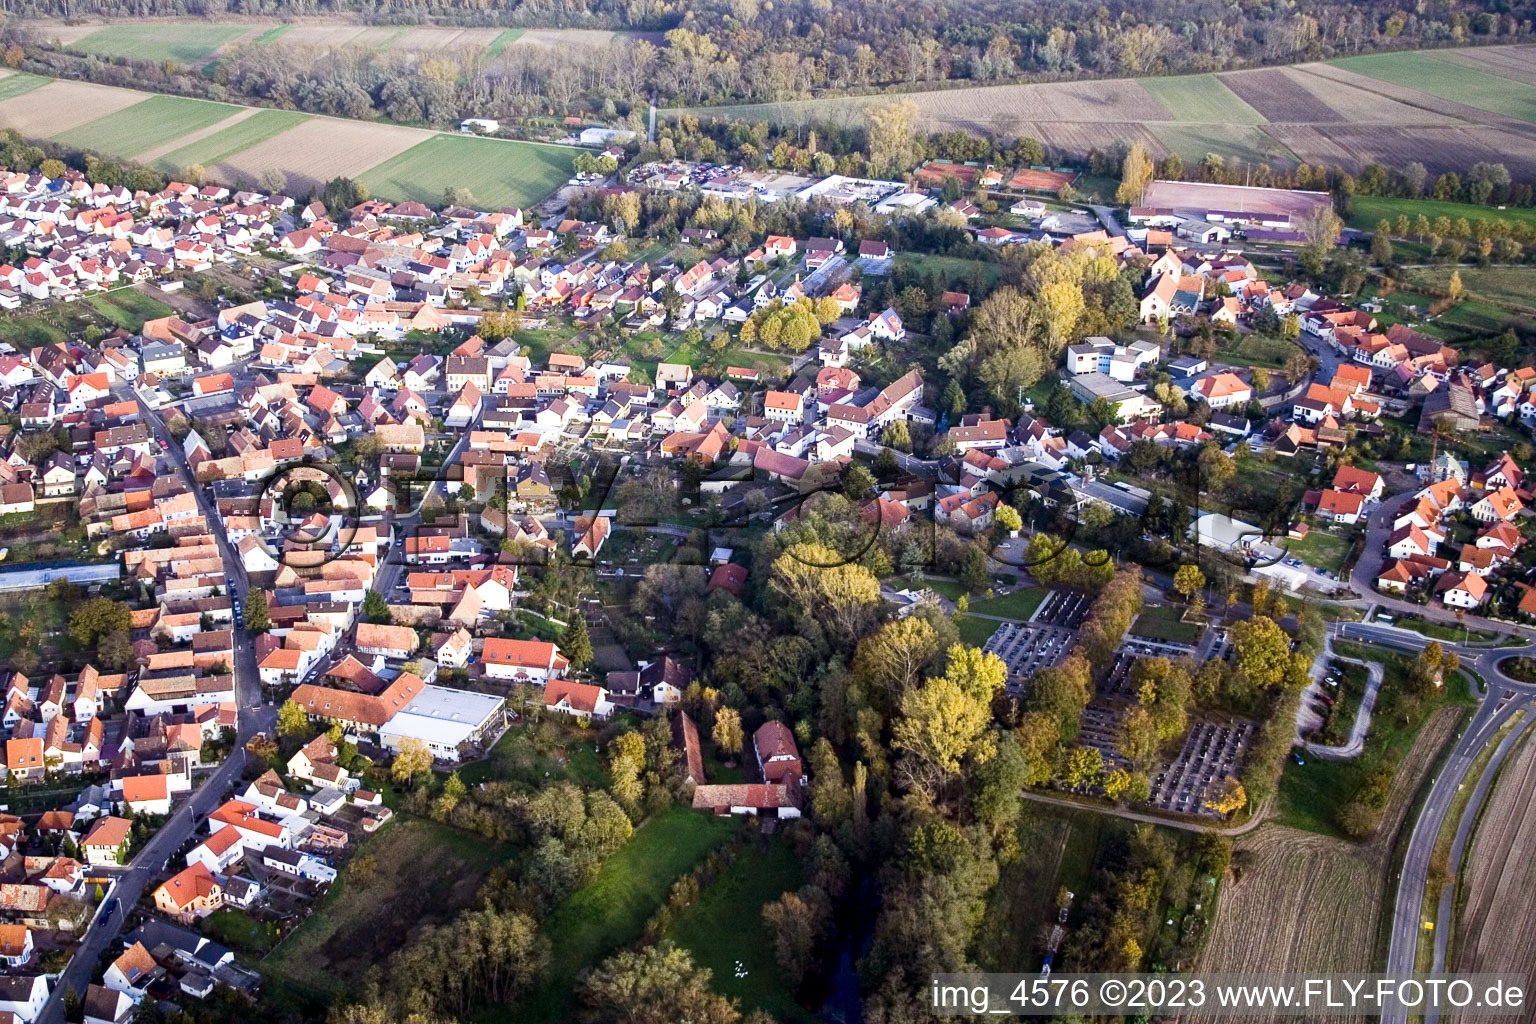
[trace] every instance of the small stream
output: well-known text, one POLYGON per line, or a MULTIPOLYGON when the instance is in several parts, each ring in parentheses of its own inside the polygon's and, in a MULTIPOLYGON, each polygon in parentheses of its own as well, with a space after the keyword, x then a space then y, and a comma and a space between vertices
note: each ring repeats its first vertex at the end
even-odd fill
POLYGON ((856 963, 867 953, 873 938, 871 924, 877 910, 873 887, 867 879, 861 882, 855 918, 855 926, 844 933, 840 946, 836 968, 830 980, 830 991, 821 1011, 822 1018, 832 1024, 864 1024, 861 981, 856 970, 856 963))

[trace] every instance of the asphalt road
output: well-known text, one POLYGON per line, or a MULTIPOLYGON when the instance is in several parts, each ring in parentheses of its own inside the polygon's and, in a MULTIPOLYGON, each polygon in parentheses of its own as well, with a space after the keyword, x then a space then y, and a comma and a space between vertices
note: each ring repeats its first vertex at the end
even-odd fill
MULTIPOLYGON (((1527 710, 1526 716, 1506 735, 1493 755, 1485 771, 1481 773, 1457 826, 1447 868, 1447 877, 1454 880, 1459 876, 1461 862, 1482 805, 1507 755, 1535 719, 1527 710)), ((1435 935, 1432 974, 1438 977, 1443 975, 1445 971, 1449 939, 1454 926, 1453 921, 1456 885, 1452 880, 1442 886, 1439 902, 1435 935)), ((1437 1024, 1439 1013, 1427 1013, 1426 1024, 1437 1024)), ((1528 702, 1525 706, 1529 709, 1532 705, 1528 702)))
MULTIPOLYGON (((1412 833, 1400 874, 1385 973, 1402 978, 1414 974, 1431 857, 1450 807, 1481 750, 1517 710, 1532 708, 1533 691, 1527 686, 1522 692, 1494 686, 1457 742, 1444 768, 1434 779, 1412 833)), ((1494 774, 1486 767, 1475 782, 1484 793, 1494 774)), ((1382 1017, 1383 1024, 1406 1024, 1406 1014, 1387 1014, 1382 1017)))
MULTIPOLYGON (((169 859, 195 833, 202 819, 222 802, 225 792, 239 781, 246 761, 245 743, 254 733, 271 728, 276 719, 276 708, 262 706, 252 638, 238 618, 232 625, 237 706, 237 745, 227 758, 201 781, 161 829, 139 851, 127 866, 117 870, 112 895, 119 903, 111 917, 99 917, 91 924, 65 970, 61 973, 39 1018, 40 1024, 60 1024, 64 1020, 63 997, 71 989, 84 996, 100 955, 112 947, 128 921, 128 914, 149 886, 169 868, 169 859)), ((231 594, 243 602, 249 586, 241 563, 220 526, 221 520, 203 488, 198 486, 182 451, 157 413, 140 402, 141 415, 155 437, 167 443, 166 455, 196 496, 220 550, 231 594)))

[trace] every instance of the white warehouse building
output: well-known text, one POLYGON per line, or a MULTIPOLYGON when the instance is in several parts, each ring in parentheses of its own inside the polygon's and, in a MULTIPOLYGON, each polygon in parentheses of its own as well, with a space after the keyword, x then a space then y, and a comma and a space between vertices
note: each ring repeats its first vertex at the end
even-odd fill
POLYGON ((458 762, 465 747, 476 745, 482 746, 498 732, 505 720, 502 697, 453 688, 429 685, 379 729, 380 743, 387 749, 398 750, 404 738, 415 738, 423 741, 438 761, 458 762))

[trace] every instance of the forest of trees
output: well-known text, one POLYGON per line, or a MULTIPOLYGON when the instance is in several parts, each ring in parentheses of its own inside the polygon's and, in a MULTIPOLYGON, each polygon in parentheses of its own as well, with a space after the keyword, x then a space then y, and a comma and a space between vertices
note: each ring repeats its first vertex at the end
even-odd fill
MULTIPOLYGON (((1291 4, 1236 6, 1214 2, 1065 0, 1031 9, 1000 1, 918 0, 908 3, 732 0, 477 3, 338 0, 335 4, 167 0, 8 0, 3 9, 19 16, 178 17, 352 15, 373 23, 541 26, 628 29, 666 35, 622 38, 610 48, 506 47, 491 60, 484 50, 413 54, 274 45, 242 48, 220 62, 210 98, 260 97, 318 112, 354 116, 365 107, 400 120, 592 110, 622 115, 655 92, 662 103, 778 102, 811 96, 945 83, 1193 73, 1306 60, 1371 50, 1525 39, 1532 31, 1533 0, 1476 3, 1314 0, 1291 4)), ((199 68, 174 69, 144 61, 142 85, 183 93, 199 78, 199 68)), ((87 77, 112 78, 110 67, 96 60, 87 77)))

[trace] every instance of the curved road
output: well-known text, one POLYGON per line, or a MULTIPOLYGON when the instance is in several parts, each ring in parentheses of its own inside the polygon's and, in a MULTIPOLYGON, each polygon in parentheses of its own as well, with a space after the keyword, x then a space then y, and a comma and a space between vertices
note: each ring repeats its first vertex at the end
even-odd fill
MULTIPOLYGON (((1438 907, 1431 974, 1440 978, 1445 972, 1449 940, 1453 927, 1456 885, 1463 856, 1483 803, 1506 757, 1535 719, 1529 712, 1533 704, 1526 702, 1527 713, 1515 727, 1510 730, 1494 753, 1486 769, 1479 777, 1455 833, 1447 867, 1448 881, 1442 885, 1438 907)), ((1426 1014, 1426 1024, 1436 1024, 1440 1014, 1433 1012, 1426 1014)))

